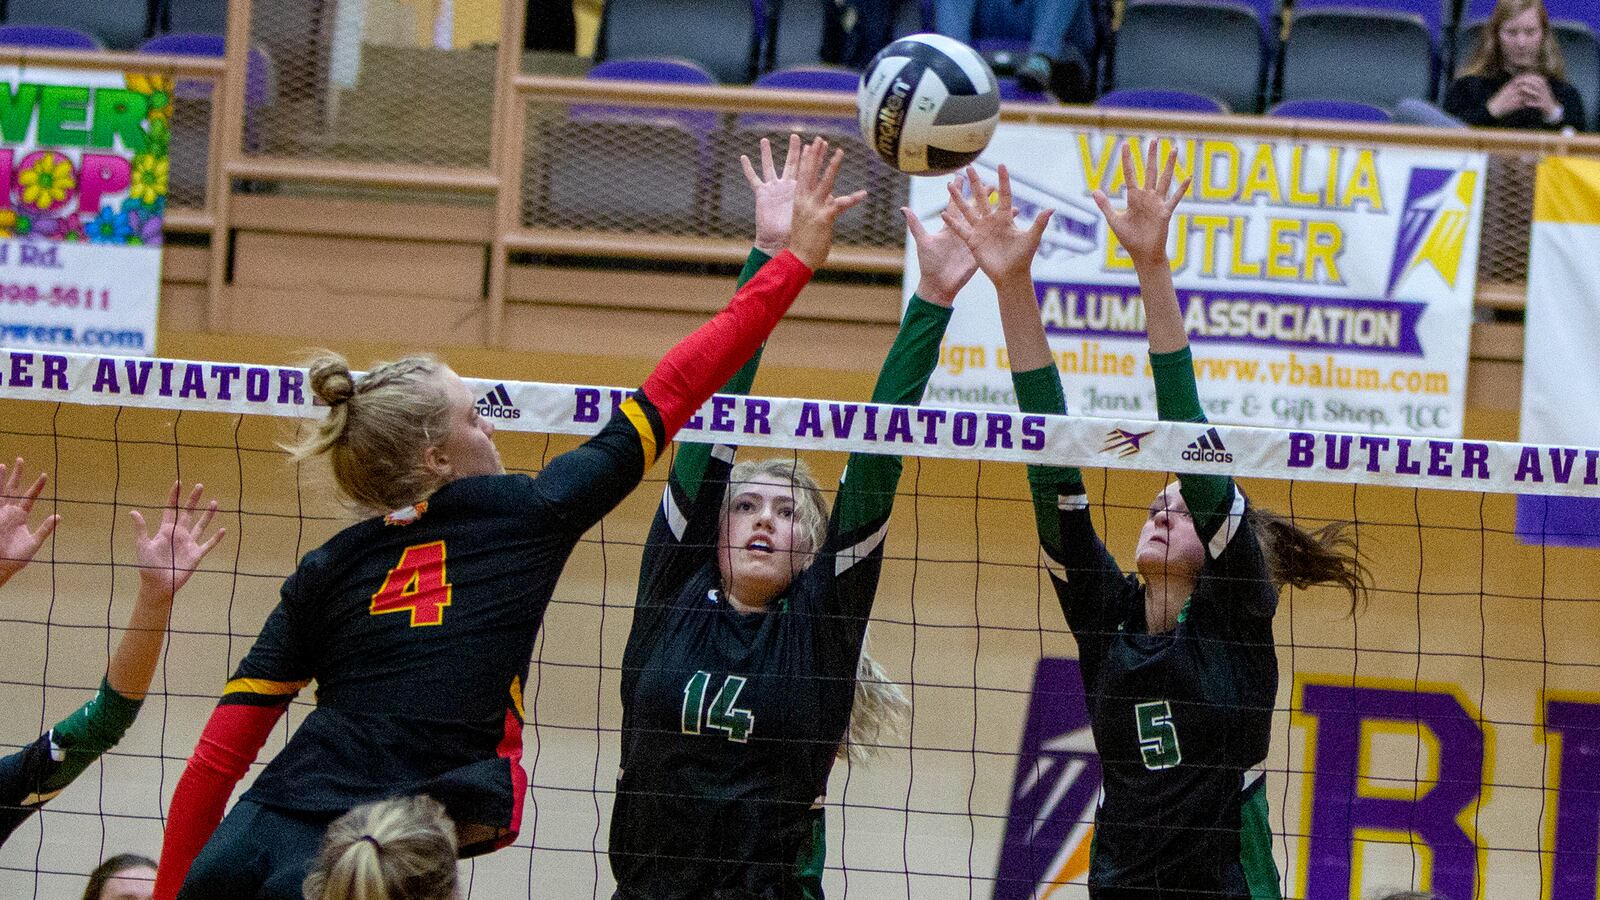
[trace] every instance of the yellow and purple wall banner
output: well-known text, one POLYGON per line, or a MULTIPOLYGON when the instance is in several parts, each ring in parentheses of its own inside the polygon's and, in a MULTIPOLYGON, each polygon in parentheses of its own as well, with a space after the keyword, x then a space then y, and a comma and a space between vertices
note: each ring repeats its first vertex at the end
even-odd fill
MULTIPOLYGON (((1593 412, 1600 396, 1600 269, 1600 161, 1553 157, 1544 160, 1538 167, 1529 262, 1520 436, 1525 441, 1600 441, 1600 427, 1593 412)), ((1518 501, 1518 533, 1526 540, 1573 546, 1600 546, 1600 501, 1522 495, 1518 501)))
MULTIPOLYGON (((1484 154, 1221 137, 1160 141, 1178 149, 1179 178, 1193 175, 1193 184, 1176 217, 1168 251, 1202 390, 1212 421, 1297 428, 1452 436, 1461 432, 1485 165, 1484 154)), ((1043 126, 1007 126, 999 131, 977 167, 991 183, 1001 162, 1011 174, 1016 205, 1026 220, 1045 207, 1055 210, 1033 269, 1041 315, 1066 386, 1069 409, 1079 415, 1154 418, 1154 392, 1147 361, 1143 310, 1132 265, 1091 201, 1099 189, 1120 206, 1130 181, 1141 182, 1148 137, 1043 126), (1123 171, 1122 144, 1132 143, 1137 172, 1123 171)), ((952 405, 1012 406, 1009 369, 991 284, 980 273, 962 294, 927 401, 952 405)), ((944 179, 913 179, 910 206, 930 227, 947 201, 944 179)), ((916 288, 915 249, 908 240, 906 297, 916 288)))
POLYGON ((0 279, 0 347, 153 353, 157 322, 163 219, 167 202, 169 129, 174 84, 170 76, 0 66, 0 279))

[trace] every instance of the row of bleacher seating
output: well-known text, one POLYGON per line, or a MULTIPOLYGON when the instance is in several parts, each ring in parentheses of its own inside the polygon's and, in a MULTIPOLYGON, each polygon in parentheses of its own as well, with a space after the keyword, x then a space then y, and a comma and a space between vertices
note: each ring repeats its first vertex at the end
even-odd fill
MULTIPOLYGON (((1284 100, 1338 100, 1394 109, 1403 98, 1434 102, 1442 96, 1451 75, 1470 59, 1495 0, 1293 0, 1287 7, 1279 0, 1127 0, 1117 28, 1105 34, 1099 87, 1106 91, 1129 88, 1190 91, 1220 101, 1231 112, 1258 112, 1284 100)), ((607 0, 596 60, 678 56, 696 61, 723 83, 749 83, 763 73, 818 63, 828 0, 607 0)), ((1571 81, 1592 115, 1600 104, 1600 0, 1547 0, 1571 81)), ((936 30, 931 0, 897 0, 894 35, 936 30)), ((1038 99, 1007 82, 1001 81, 1006 99, 1038 99)))
MULTIPOLYGON (((1273 11, 1275 0, 1129 0, 1114 39, 1109 81, 1113 87, 1185 89, 1222 99, 1233 111, 1253 112, 1273 100, 1325 99, 1362 102, 1393 110, 1404 99, 1432 101, 1442 97, 1452 76, 1470 62, 1496 0, 1467 0, 1452 16, 1435 0, 1296 0, 1288 11, 1273 11), (1278 16, 1285 16, 1291 24, 1284 29, 1278 16)), ((1600 3, 1595 0, 1546 0, 1566 63, 1567 75, 1593 116, 1600 97, 1600 3)))
MULTIPOLYGON (((880 163, 861 139, 854 118, 749 113, 730 115, 704 111, 579 104, 564 115, 552 108, 535 118, 533 146, 543 156, 528 168, 532 183, 525 223, 538 227, 575 228, 623 232, 709 234, 732 238, 748 234, 755 224, 752 200, 739 163, 740 154, 752 154, 764 137, 780 148, 790 131, 822 135, 847 150, 840 190, 868 189, 868 200, 840 219, 840 240, 856 244, 892 244, 901 233, 897 209, 905 200, 906 179, 880 163), (651 191, 598 190, 596 185, 651 183, 651 191)), ((713 85, 716 77, 695 63, 679 59, 619 59, 598 63, 589 78, 658 82, 679 85, 713 85)), ((850 94, 857 89, 857 75, 838 68, 800 67, 761 75, 754 87, 850 94)), ((1338 101, 1308 100, 1284 102, 1268 113, 1281 116, 1383 121, 1389 117, 1383 109, 1338 101)), ((1131 90, 1108 92, 1095 102, 1102 106, 1177 109, 1194 95, 1154 96, 1159 92, 1131 90)), ((1186 107, 1195 112, 1220 112, 1214 101, 1186 107)))
POLYGON ((149 38, 171 32, 223 33, 226 27, 228 0, 3 0, 0 4, 0 23, 15 25, 35 25, 67 27, 92 35, 101 46, 116 50, 134 50, 149 38))

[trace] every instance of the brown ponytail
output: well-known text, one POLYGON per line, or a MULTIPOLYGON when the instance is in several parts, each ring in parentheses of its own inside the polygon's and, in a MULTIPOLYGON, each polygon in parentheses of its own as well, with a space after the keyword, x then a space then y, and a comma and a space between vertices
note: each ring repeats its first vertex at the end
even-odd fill
POLYGON ((1370 589, 1370 573, 1361 560, 1350 522, 1333 522, 1314 531, 1304 530, 1287 519, 1267 510, 1251 507, 1248 514, 1248 525, 1254 529, 1266 559, 1270 576, 1276 585, 1289 585, 1302 589, 1321 584, 1336 585, 1350 594, 1352 617, 1365 607, 1370 589))

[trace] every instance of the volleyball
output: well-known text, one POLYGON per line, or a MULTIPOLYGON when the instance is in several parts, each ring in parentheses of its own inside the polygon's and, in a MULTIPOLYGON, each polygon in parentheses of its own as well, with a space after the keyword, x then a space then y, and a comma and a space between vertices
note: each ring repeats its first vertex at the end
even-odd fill
POLYGON ((990 67, 975 50, 960 42, 938 34, 916 34, 894 41, 875 56, 863 75, 857 97, 860 127, 864 139, 888 165, 911 175, 940 175, 954 171, 974 161, 988 145, 998 122, 1000 101, 997 82, 990 67))

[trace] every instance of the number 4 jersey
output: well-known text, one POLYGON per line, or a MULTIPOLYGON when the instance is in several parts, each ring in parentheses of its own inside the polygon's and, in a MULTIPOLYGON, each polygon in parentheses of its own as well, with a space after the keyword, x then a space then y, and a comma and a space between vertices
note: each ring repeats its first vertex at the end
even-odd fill
POLYGON ((584 531, 635 484, 662 434, 647 401, 637 394, 597 437, 552 461, 537 479, 518 474, 461 478, 412 508, 352 525, 306 556, 282 589, 282 599, 225 689, 218 711, 234 706, 282 708, 311 678, 317 681, 317 704, 244 797, 279 809, 328 814, 394 794, 427 793, 444 804, 458 823, 492 826, 505 840, 516 832, 527 781, 519 762, 523 721, 521 687, 527 676, 531 647, 563 565, 584 531))

